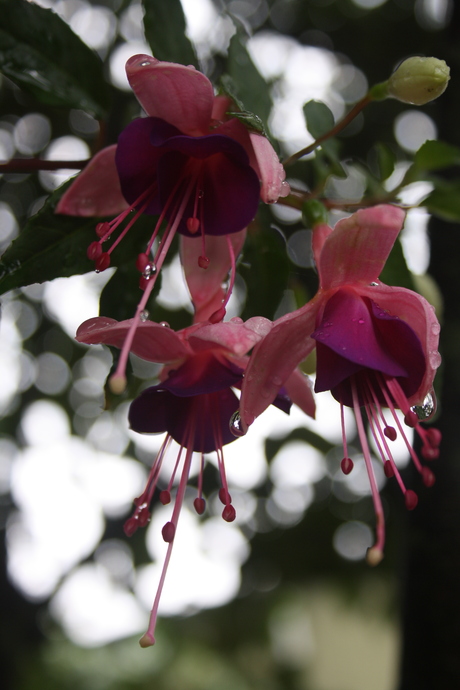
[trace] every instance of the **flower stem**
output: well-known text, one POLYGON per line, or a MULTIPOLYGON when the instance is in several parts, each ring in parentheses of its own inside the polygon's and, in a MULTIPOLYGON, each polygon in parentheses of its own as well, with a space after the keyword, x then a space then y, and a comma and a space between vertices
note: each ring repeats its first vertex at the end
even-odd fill
POLYGON ((0 163, 0 173, 26 173, 44 170, 52 171, 62 169, 83 169, 88 163, 90 159, 82 160, 66 161, 50 160, 46 160, 35 158, 25 158, 23 159, 12 159, 5 163, 0 163))

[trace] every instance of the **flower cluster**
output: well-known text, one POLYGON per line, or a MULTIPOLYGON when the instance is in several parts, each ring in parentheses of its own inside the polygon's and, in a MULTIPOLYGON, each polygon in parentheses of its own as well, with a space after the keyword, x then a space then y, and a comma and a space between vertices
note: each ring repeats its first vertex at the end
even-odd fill
POLYGON ((117 144, 98 153, 61 199, 56 212, 74 215, 117 216, 96 225, 97 238, 87 249, 99 272, 110 266, 110 254, 143 213, 155 217, 153 234, 136 261, 143 293, 134 318, 121 322, 101 316, 85 322, 76 333, 78 342, 119 347, 122 351, 110 385, 115 392, 123 391, 128 353, 162 365, 158 383, 142 392, 130 405, 129 424, 136 433, 163 433, 167 434, 153 465, 145 488, 125 526, 127 536, 148 523, 154 494, 165 505, 173 501, 171 517, 161 531, 168 548, 148 630, 141 640, 142 647, 153 644, 158 606, 188 481, 193 453, 201 457, 194 507, 199 516, 204 513, 203 472, 206 453, 217 453, 223 520, 234 521, 235 513, 226 479, 223 447, 245 433, 256 417, 272 403, 288 414, 292 402, 313 418, 316 409, 310 385, 298 367, 315 348, 317 362, 315 392, 330 391, 340 405, 343 434, 342 472, 349 475, 354 465, 348 453, 343 407, 352 408, 372 491, 377 523, 375 545, 368 551, 368 563, 377 564, 383 556, 385 526, 383 509, 373 468, 367 432, 373 437, 387 477, 396 477, 410 511, 417 505, 417 494, 405 485, 392 456, 391 443, 401 436, 426 486, 434 484, 434 474, 414 450, 405 433, 405 425, 415 429, 422 441, 420 456, 427 463, 439 455, 440 434, 434 429, 422 427, 420 421, 430 415, 433 405, 433 381, 440 359, 437 349, 440 328, 433 309, 424 298, 408 289, 386 286, 378 278, 404 222, 404 212, 396 206, 384 205, 362 209, 331 227, 320 221, 313 228, 313 252, 319 276, 319 292, 305 306, 272 322, 262 317, 224 319, 235 276, 236 258, 244 246, 247 227, 256 214, 259 202, 273 203, 290 193, 283 168, 266 137, 247 129, 231 112, 234 107, 227 96, 215 96, 210 81, 197 70, 139 55, 130 59, 126 66, 129 83, 148 116, 132 121, 121 134, 117 144), (193 324, 177 333, 166 324, 147 321, 144 310, 175 233, 180 234, 180 256, 195 311, 193 324), (159 477, 173 439, 180 446, 167 487, 159 489, 159 477), (109 248, 104 246, 116 231, 118 235, 109 248), (230 272, 228 288, 221 287, 230 272))

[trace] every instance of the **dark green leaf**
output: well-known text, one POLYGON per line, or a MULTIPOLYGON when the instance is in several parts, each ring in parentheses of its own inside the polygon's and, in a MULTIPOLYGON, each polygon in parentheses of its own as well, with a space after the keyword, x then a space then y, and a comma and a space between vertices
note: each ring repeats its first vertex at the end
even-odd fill
POLYGON ((412 275, 407 266, 400 240, 398 239, 395 243, 388 259, 380 276, 381 281, 389 285, 394 285, 414 290, 414 284, 412 275))
POLYGON ((431 140, 425 142, 417 152, 414 159, 415 166, 427 170, 434 170, 449 167, 455 165, 460 165, 460 148, 442 141, 431 140))
POLYGON ((377 163, 379 174, 379 179, 384 180, 388 179, 394 171, 396 160, 395 154, 389 146, 381 142, 377 142, 374 148, 377 158, 377 163))
POLYGON ((263 123, 267 123, 272 106, 272 102, 268 85, 256 68, 246 48, 246 40, 240 32, 238 32, 231 38, 228 56, 228 73, 231 77, 234 91, 233 96, 244 113, 256 113, 263 123))
POLYGON ((421 205, 426 207, 430 213, 434 214, 448 221, 456 222, 460 222, 460 180, 450 183, 438 183, 437 187, 431 192, 421 205))
POLYGON ((197 58, 192 44, 185 34, 186 28, 185 16, 180 0, 142 0, 145 12, 144 21, 145 35, 155 57, 160 60, 180 63, 186 65, 192 64, 197 66, 197 58))
POLYGON ((264 229, 256 228, 249 231, 243 253, 242 261, 239 267, 239 272, 247 283, 247 300, 242 317, 246 319, 256 314, 272 319, 286 287, 290 267, 285 245, 285 241, 281 234, 273 228, 268 228, 268 221, 264 229))
POLYGON ((317 139, 330 131, 334 126, 334 118, 333 114, 326 104, 319 101, 312 100, 303 105, 303 110, 306 121, 307 129, 314 138, 317 139))
MULTIPOLYGON (((0 295, 12 289, 46 281, 59 277, 66 277, 76 274, 81 274, 94 270, 94 264, 86 256, 87 246, 96 239, 95 229, 98 219, 55 215, 55 209, 58 201, 71 182, 65 184, 52 194, 41 211, 29 220, 18 237, 3 254, 0 264, 0 295)), ((143 250, 152 229, 152 217, 143 216, 137 221, 135 233, 129 233, 127 238, 116 248, 111 256, 111 265, 118 266, 134 260, 138 253, 143 250), (129 243, 129 235, 136 238, 136 242, 129 243)))
POLYGON ((109 88, 103 77, 102 63, 96 54, 74 34, 68 25, 54 12, 23 0, 0 0, 0 70, 22 88, 30 92, 41 102, 53 105, 82 109, 100 118, 106 117, 109 103, 109 88))

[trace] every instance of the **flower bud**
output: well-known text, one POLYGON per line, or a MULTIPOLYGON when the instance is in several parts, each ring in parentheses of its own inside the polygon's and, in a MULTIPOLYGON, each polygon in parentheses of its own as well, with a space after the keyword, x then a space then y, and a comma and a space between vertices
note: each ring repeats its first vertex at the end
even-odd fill
POLYGON ((417 105, 423 105, 439 97, 445 90, 450 77, 450 69, 445 61, 432 57, 411 57, 402 62, 387 82, 388 94, 402 102, 417 105))

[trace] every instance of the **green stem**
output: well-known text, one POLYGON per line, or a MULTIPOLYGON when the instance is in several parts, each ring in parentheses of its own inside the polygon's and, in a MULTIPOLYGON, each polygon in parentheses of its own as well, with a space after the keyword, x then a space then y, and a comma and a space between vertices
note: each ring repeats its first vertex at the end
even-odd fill
POLYGON ((53 171, 61 169, 82 169, 88 164, 89 160, 69 161, 46 160, 35 158, 12 159, 6 163, 0 163, 0 173, 28 173, 42 170, 53 171))
POLYGON ((292 164, 300 158, 314 151, 321 143, 330 138, 333 137, 343 130, 368 104, 374 100, 370 92, 357 103, 355 105, 344 118, 335 125, 331 130, 320 137, 307 147, 292 155, 283 161, 284 168, 292 164))

